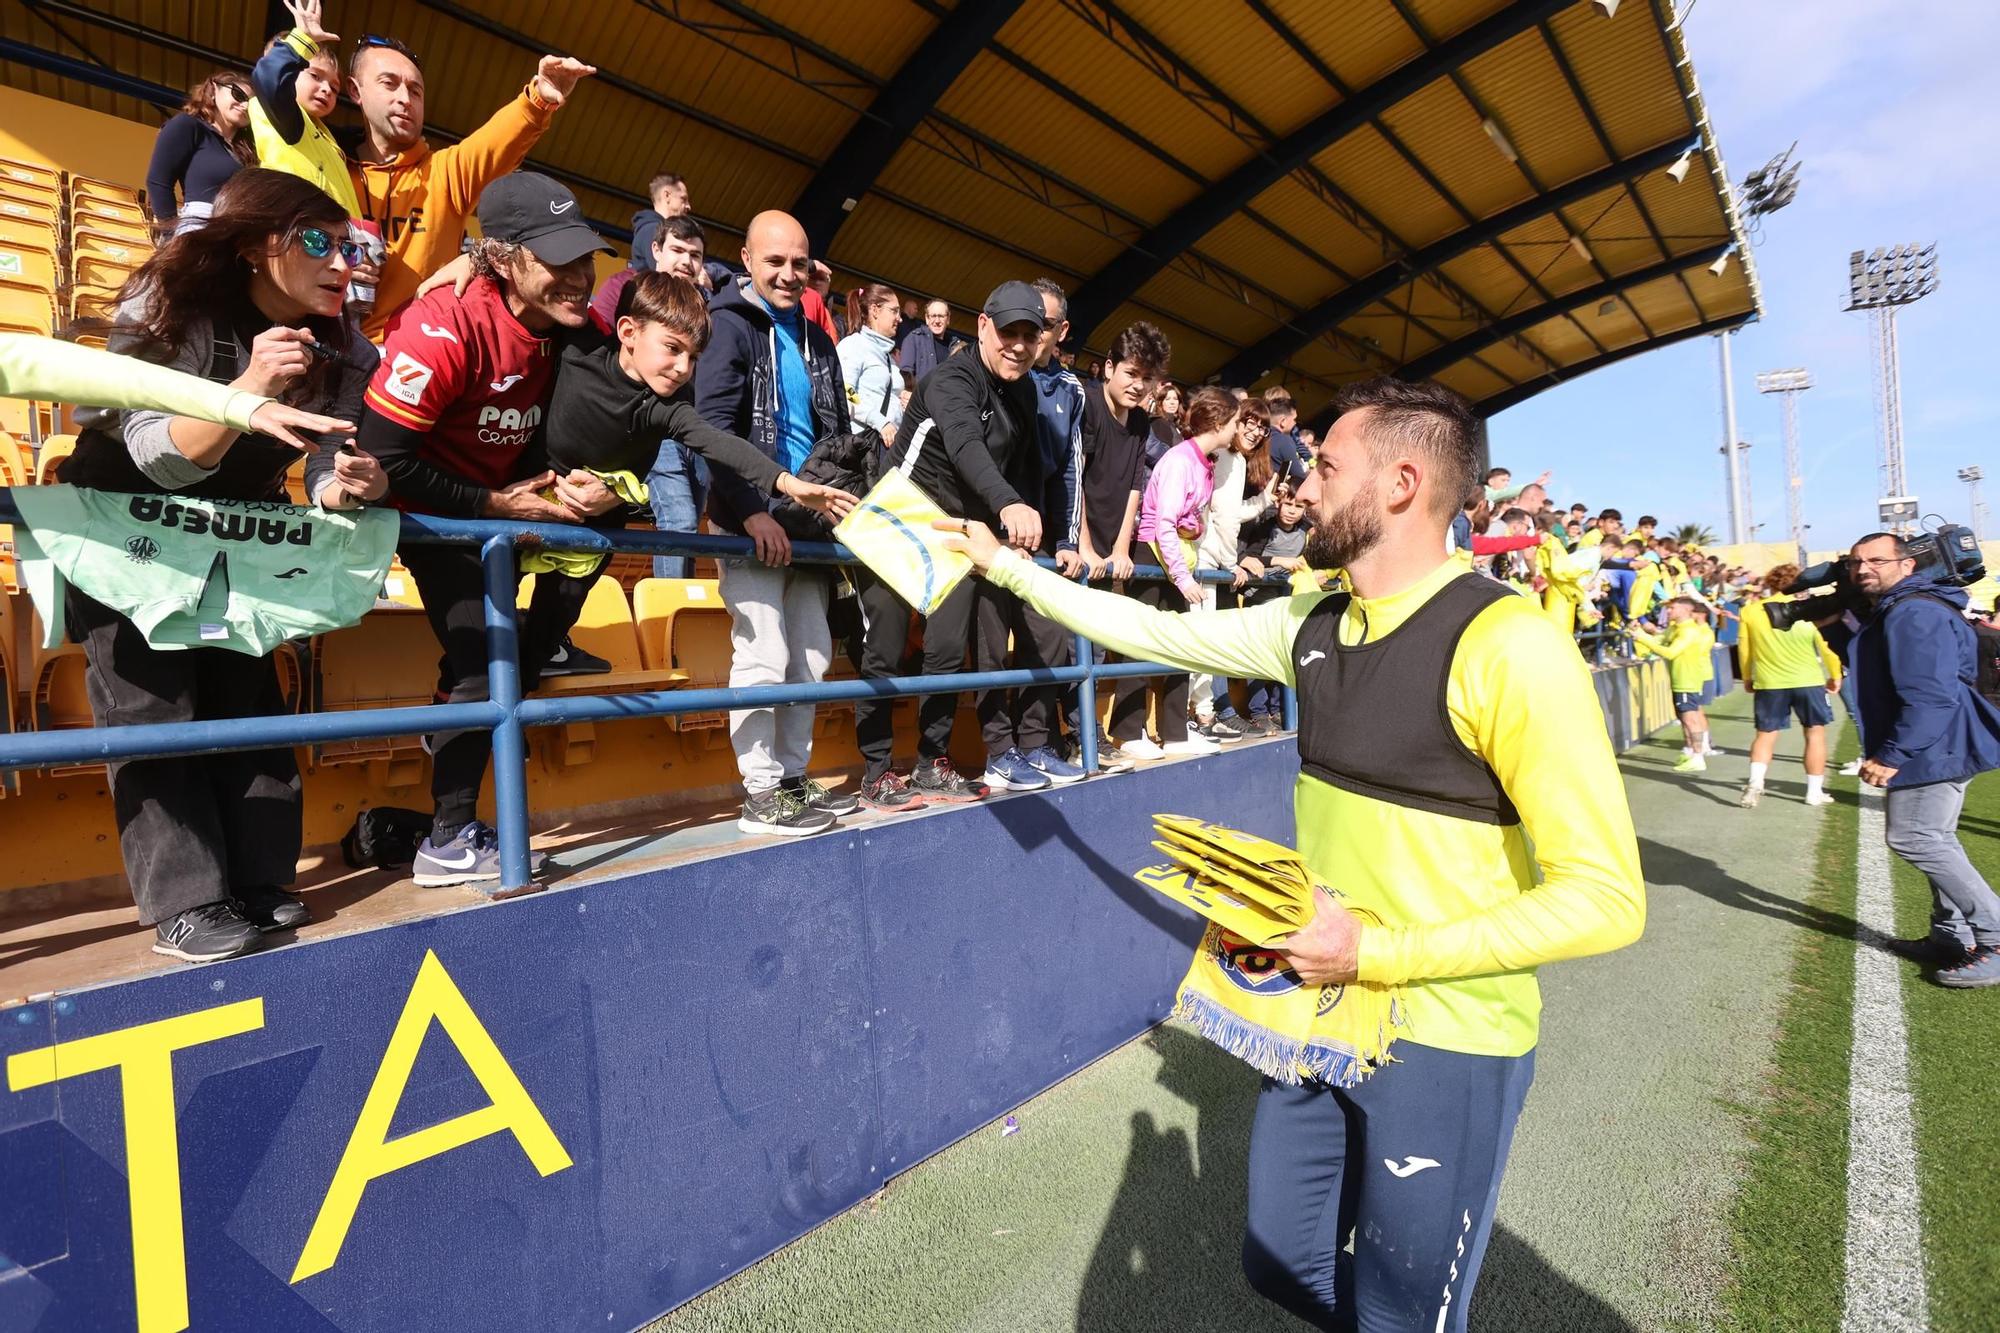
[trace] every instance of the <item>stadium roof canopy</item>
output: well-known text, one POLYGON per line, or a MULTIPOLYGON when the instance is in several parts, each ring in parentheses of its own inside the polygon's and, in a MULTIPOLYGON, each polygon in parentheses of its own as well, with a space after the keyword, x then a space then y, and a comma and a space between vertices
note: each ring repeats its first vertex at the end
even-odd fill
MULTIPOLYGON (((1309 416, 1345 381, 1383 372, 1436 376, 1493 412, 1605 363, 1757 316, 1757 277, 1669 0, 959 0, 588 0, 330 0, 327 25, 345 35, 396 34, 424 58, 434 138, 470 131, 520 87, 541 51, 571 52, 601 69, 544 137, 531 162, 569 180, 594 218, 618 232, 657 170, 683 173, 719 254, 760 208, 792 208, 841 277, 872 277, 973 310, 1001 279, 1050 274, 1072 292, 1076 340, 1099 349, 1130 320, 1153 320, 1172 338, 1176 379, 1288 385, 1309 416)), ((158 102, 224 63, 244 64, 288 18, 272 0, 23 0, 0 11, 0 77, 15 86, 133 118, 158 119, 158 102)))

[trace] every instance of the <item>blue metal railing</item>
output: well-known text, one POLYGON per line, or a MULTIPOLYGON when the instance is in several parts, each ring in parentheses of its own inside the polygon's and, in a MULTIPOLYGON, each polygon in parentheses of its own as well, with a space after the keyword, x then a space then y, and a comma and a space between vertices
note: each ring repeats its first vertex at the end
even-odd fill
MULTIPOLYGON (((483 561, 489 696, 488 701, 145 725, 82 728, 0 735, 0 770, 272 748, 484 728, 491 731, 496 813, 502 876, 500 892, 521 890, 530 884, 525 729, 531 726, 841 701, 870 697, 899 697, 1053 683, 1078 685, 1083 768, 1096 772, 1096 681, 1177 674, 1179 670, 1156 662, 1097 664, 1087 635, 1075 635, 1075 666, 749 687, 667 690, 625 694, 523 698, 517 654, 517 551, 521 548, 737 559, 750 558, 752 546, 745 538, 403 514, 400 545, 476 545, 483 561)), ((794 542, 793 563, 843 565, 859 563, 846 547, 827 542, 794 542)), ((21 522, 9 490, 0 487, 0 524, 21 522)), ((1297 727, 1295 694, 1288 686, 1283 693, 1285 727, 1297 727)), ((1158 566, 1138 566, 1133 578, 1156 581, 1167 576, 1158 566)), ((1232 583, 1231 571, 1197 571, 1203 582, 1232 583)))

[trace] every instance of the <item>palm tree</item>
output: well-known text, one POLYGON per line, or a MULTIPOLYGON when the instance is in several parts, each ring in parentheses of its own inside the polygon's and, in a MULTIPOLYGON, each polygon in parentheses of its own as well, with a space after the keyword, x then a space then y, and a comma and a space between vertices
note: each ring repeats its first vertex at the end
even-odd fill
POLYGON ((1693 545, 1699 547, 1705 547, 1717 544, 1717 539, 1712 529, 1704 525, 1693 523, 1680 525, 1672 534, 1677 543, 1682 546, 1693 545))

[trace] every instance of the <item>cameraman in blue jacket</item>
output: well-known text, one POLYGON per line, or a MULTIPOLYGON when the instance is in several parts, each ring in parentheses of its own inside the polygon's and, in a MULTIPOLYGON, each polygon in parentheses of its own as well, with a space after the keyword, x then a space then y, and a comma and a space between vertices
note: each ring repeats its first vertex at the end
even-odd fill
POLYGON ((1976 635, 1963 616, 1968 595, 1929 572, 1920 573, 1905 541, 1893 535, 1876 532, 1851 548, 1856 584, 1875 606, 1848 652, 1859 696, 1864 782, 1886 789, 1886 839, 1888 847, 1928 877, 1934 897, 1931 931, 1925 937, 1890 942, 1895 952, 1932 966, 1931 979, 1943 987, 1972 988, 2000 985, 2000 899, 1971 863, 1957 836, 1957 824, 1971 777, 2000 766, 2000 711, 1978 694, 1976 635))

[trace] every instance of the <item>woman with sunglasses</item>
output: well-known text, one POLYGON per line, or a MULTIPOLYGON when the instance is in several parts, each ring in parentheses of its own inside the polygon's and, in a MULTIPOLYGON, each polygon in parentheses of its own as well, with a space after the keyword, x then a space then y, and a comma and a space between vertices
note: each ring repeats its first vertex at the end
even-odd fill
POLYGON ((256 163, 255 149, 249 129, 250 91, 238 74, 219 70, 192 88, 181 111, 164 124, 158 134, 146 178, 146 204, 152 216, 156 236, 161 237, 200 227, 209 216, 216 193, 240 168, 256 163))
MULTIPOLYGON (((206 226, 170 239, 126 284, 109 338, 109 348, 334 419, 355 422, 378 355, 341 308, 352 261, 344 208, 307 181, 268 169, 245 168, 221 188, 206 226)), ((287 749, 115 762, 108 767, 123 856, 142 923, 158 925, 154 951, 194 962, 230 957, 256 948, 263 932, 292 928, 309 919, 305 906, 289 893, 301 844, 301 786, 293 751, 287 749)), ((81 411, 78 444, 60 472, 63 483, 109 491, 224 500, 286 502, 285 476, 302 452, 284 440, 161 411, 81 411)), ((101 727, 269 715, 285 709, 272 661, 217 647, 155 650, 130 618, 71 587, 66 606, 68 625, 85 650, 94 722, 101 727)), ((323 503, 377 499, 387 490, 381 467, 365 455, 324 450, 308 456, 308 490, 323 503)))

